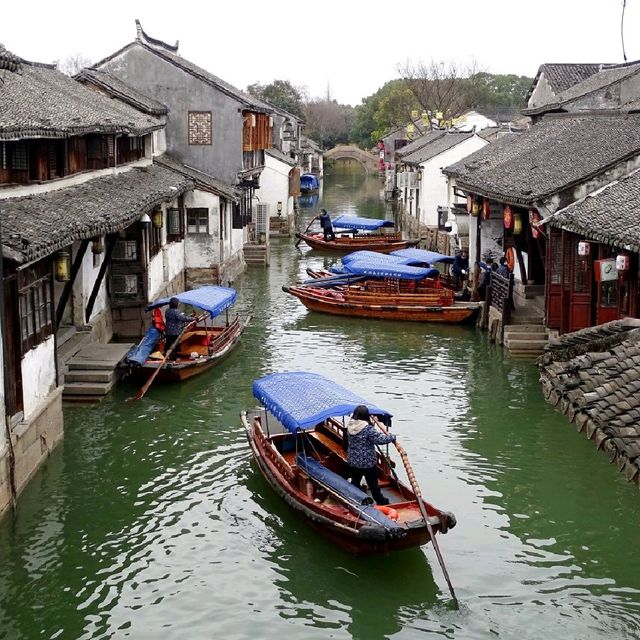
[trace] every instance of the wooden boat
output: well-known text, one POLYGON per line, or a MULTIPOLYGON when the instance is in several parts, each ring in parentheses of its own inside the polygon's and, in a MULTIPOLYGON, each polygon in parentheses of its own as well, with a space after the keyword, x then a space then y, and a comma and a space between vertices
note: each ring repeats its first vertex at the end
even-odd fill
MULTIPOLYGON (((248 323, 248 319, 237 316, 230 320, 228 314, 223 324, 209 324, 208 319, 217 317, 235 302, 237 294, 234 289, 216 286, 206 286, 174 295, 182 303, 205 311, 193 327, 189 327, 183 332, 173 355, 175 359, 165 359, 164 354, 165 350, 164 337, 154 326, 149 329, 139 344, 128 353, 124 362, 126 373, 135 379, 146 380, 160 367, 156 380, 163 382, 179 382, 200 374, 210 369, 227 356, 236 345, 248 323)), ((146 310, 158 310, 169 303, 169 298, 165 298, 151 304, 146 310)))
POLYGON ((436 285, 435 277, 438 273, 437 269, 417 267, 391 261, 392 256, 375 256, 349 262, 344 267, 344 273, 327 277, 325 286, 321 278, 309 283, 283 288, 285 292, 295 296, 310 310, 337 315, 377 319, 423 322, 460 323, 471 321, 479 311, 480 304, 456 302, 454 290, 436 285))
POLYGON ((305 372, 273 373, 253 383, 253 394, 265 408, 242 412, 241 417, 253 455, 261 472, 278 495, 298 514, 322 534, 353 554, 385 552, 426 544, 432 539, 429 531, 444 534, 457 523, 453 514, 440 510, 422 499, 412 471, 410 477, 411 488, 400 481, 385 454, 379 449, 378 470, 382 492, 390 502, 389 507, 376 508, 367 493, 348 482, 347 453, 345 447, 347 418, 358 405, 366 405, 380 423, 390 427, 391 417, 388 412, 361 398, 345 388, 319 375, 305 372), (429 523, 424 520, 422 510, 426 513, 429 523))
POLYGON ((315 174, 309 173, 305 173, 300 176, 300 189, 301 193, 306 194, 317 192, 319 189, 320 184, 318 178, 315 174))
POLYGON ((313 249, 334 252, 349 253, 360 250, 367 250, 382 253, 387 253, 416 246, 419 240, 404 240, 399 232, 387 233, 370 233, 374 231, 378 231, 384 227, 393 227, 393 221, 345 215, 332 220, 332 224, 336 232, 334 240, 324 240, 324 233, 315 233, 306 231, 302 233, 297 233, 296 237, 304 242, 313 249), (357 235, 361 229, 369 233, 357 235))

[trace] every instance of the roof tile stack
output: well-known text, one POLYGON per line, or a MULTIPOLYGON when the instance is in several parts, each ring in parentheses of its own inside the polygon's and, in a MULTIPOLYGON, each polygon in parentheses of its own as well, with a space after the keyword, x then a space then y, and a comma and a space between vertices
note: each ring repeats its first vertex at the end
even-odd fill
POLYGON ((624 319, 564 335, 548 344, 547 351, 538 361, 545 398, 567 416, 581 432, 594 441, 598 449, 603 449, 628 479, 638 481, 640 477, 640 319, 624 319))

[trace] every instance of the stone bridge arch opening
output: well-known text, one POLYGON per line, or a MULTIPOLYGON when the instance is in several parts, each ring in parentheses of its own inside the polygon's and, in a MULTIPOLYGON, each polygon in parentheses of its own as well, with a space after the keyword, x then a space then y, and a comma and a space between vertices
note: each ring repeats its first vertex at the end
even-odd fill
POLYGON ((339 145, 325 153, 325 157, 336 162, 341 160, 354 161, 360 165, 364 170, 366 174, 375 173, 379 172, 379 159, 375 154, 365 151, 354 145, 339 145))

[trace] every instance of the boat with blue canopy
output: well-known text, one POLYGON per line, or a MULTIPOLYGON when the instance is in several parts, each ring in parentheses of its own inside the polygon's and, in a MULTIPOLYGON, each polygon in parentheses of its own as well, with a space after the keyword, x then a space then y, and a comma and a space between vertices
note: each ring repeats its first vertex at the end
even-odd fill
POLYGON ((276 492, 297 513, 324 535, 354 554, 384 552, 426 544, 437 533, 444 533, 455 524, 454 516, 431 505, 422 498, 413 473, 406 468, 411 487, 400 480, 390 459, 388 450, 378 449, 378 467, 379 483, 388 506, 375 506, 371 497, 363 487, 356 486, 350 482, 350 468, 347 462, 347 423, 356 406, 364 405, 368 408, 375 427, 385 432, 391 428, 392 413, 339 384, 316 373, 296 371, 268 375, 253 382, 253 395, 260 402, 261 408, 242 412, 241 417, 253 455, 262 474, 276 492))
POLYGON ((385 230, 394 227, 394 223, 388 220, 344 214, 332 219, 331 223, 334 230, 333 236, 317 231, 310 231, 313 224, 318 218, 313 218, 304 232, 296 233, 299 242, 303 241, 313 249, 344 253, 349 253, 359 250, 367 250, 386 254, 415 246, 420 240, 403 239, 401 234, 395 231, 389 232, 385 230), (366 233, 358 233, 362 230, 366 233))
POLYGON ((229 354, 238 342, 250 319, 236 315, 230 320, 228 309, 236 302, 237 292, 234 288, 212 285, 208 285, 159 299, 148 306, 145 311, 152 312, 151 325, 139 343, 131 349, 125 358, 124 365, 126 372, 136 378, 148 378, 152 375, 162 382, 172 382, 184 380, 208 370, 229 354), (162 308, 168 306, 172 297, 186 308, 201 311, 200 316, 193 312, 193 321, 186 325, 174 345, 166 344, 164 332, 165 325, 162 308), (171 348, 170 358, 166 356, 171 348))
POLYGON ((391 255, 395 257, 407 260, 406 264, 416 265, 417 264, 423 264, 432 265, 436 263, 452 264, 454 260, 454 257, 436 252, 415 248, 409 248, 392 252, 391 255))
POLYGON ((300 189, 301 193, 306 194, 310 194, 318 191, 320 185, 318 177, 314 174, 310 173, 305 173, 300 176, 300 189))

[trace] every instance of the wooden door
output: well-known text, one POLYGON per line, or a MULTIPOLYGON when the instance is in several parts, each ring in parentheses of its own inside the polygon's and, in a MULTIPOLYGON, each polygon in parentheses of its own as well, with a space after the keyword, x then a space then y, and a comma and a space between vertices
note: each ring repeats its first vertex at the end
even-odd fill
POLYGON ((593 303, 592 299, 593 281, 593 255, 579 256, 577 251, 578 237, 573 235, 570 242, 571 265, 569 324, 568 331, 570 332, 592 326, 592 311, 593 303))
POLYGON ((546 297, 546 324, 548 328, 557 329, 561 327, 562 306, 561 302, 562 292, 562 234, 559 229, 551 228, 547 245, 546 257, 547 267, 546 287, 545 291, 546 297))
POLYGON ((6 373, 7 377, 6 384, 7 395, 6 400, 6 412, 8 416, 12 416, 23 410, 23 390, 21 370, 21 344, 20 327, 18 315, 18 303, 17 282, 16 275, 5 278, 4 287, 5 302, 4 307, 4 325, 5 337, 4 346, 6 350, 5 357, 7 365, 6 373))

